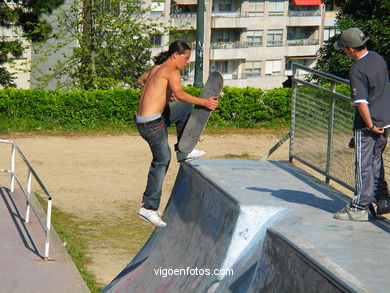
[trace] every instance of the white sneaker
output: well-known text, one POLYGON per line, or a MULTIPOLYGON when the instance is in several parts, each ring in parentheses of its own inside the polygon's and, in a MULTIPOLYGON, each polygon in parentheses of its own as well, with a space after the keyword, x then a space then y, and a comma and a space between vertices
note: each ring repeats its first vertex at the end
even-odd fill
POLYGON ((195 149, 190 153, 188 154, 186 159, 196 159, 206 154, 206 152, 202 150, 199 150, 195 149))
POLYGON ((138 210, 138 215, 143 219, 154 225, 158 227, 165 227, 166 225, 167 224, 163 221, 162 220, 159 212, 141 207, 139 211, 138 210))
POLYGON ((187 154, 186 153, 178 152, 176 154, 178 163, 179 162, 180 162, 197 159, 206 154, 206 152, 201 150, 194 149, 193 151, 187 154))

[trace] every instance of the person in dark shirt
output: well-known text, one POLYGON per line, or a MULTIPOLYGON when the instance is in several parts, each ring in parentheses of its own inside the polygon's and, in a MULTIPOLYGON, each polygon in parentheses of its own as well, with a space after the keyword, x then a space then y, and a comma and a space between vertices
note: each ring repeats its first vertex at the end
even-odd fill
POLYGON ((376 52, 367 50, 366 45, 368 38, 359 28, 350 28, 342 32, 340 39, 333 46, 338 50, 343 50, 351 58, 356 60, 349 72, 350 85, 353 105, 356 107, 353 125, 355 150, 355 194, 348 206, 335 213, 334 217, 341 220, 360 221, 368 221, 368 209, 374 201, 377 206, 377 214, 390 213, 390 199, 388 187, 385 178, 382 155, 387 143, 388 129, 390 125, 390 88, 387 65, 382 57, 376 52))

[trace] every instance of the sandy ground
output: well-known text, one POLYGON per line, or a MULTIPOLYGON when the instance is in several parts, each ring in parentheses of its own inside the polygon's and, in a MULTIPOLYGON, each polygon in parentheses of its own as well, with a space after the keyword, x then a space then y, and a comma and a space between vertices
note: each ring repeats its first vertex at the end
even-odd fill
MULTIPOLYGON (((48 136, 18 135, 5 137, 16 142, 33 166, 52 195, 54 204, 62 210, 77 216, 82 221, 87 221, 93 219, 100 219, 94 226, 112 221, 125 221, 125 228, 131 230, 134 224, 126 222, 128 213, 135 213, 139 207, 146 182, 146 177, 151 158, 151 154, 145 141, 140 138, 137 133, 115 136, 111 135, 67 136, 48 136), (124 211, 123 206, 130 206, 132 208, 124 211)), ((236 156, 240 158, 260 159, 285 133, 252 132, 242 133, 206 134, 197 147, 207 152, 205 158, 220 158, 236 156)), ((126 243, 116 246, 109 242, 104 245, 98 245, 92 236, 89 242, 88 255, 93 259, 89 268, 95 273, 98 281, 102 284, 106 284, 114 278, 135 255, 125 250, 126 243)), ((164 208, 175 180, 179 165, 173 159, 165 181, 161 209, 164 208)), ((288 141, 270 157, 274 160, 288 160, 288 141)), ((170 135, 170 141, 172 148, 175 141, 175 135, 170 135)), ((130 242, 138 236, 131 236, 130 242)), ((142 241, 138 248, 142 246, 142 241)))

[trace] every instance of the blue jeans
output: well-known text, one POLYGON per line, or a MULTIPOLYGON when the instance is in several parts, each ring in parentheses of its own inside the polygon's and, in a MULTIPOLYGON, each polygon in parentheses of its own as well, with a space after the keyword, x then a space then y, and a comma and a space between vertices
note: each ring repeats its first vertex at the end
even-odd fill
POLYGON ((150 167, 147 180, 147 184, 142 200, 144 208, 148 209, 157 210, 159 207, 161 198, 163 182, 171 160, 171 151, 168 142, 168 126, 175 124, 177 132, 177 141, 179 141, 193 108, 191 104, 188 104, 178 101, 169 102, 162 115, 162 121, 158 120, 145 126, 141 124, 137 124, 137 128, 141 136, 149 144, 153 157, 150 167))

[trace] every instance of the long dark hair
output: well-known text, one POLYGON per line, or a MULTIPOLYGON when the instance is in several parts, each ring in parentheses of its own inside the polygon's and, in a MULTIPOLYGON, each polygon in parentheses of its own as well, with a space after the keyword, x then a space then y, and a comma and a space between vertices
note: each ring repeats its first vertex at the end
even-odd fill
POLYGON ((161 53, 153 57, 152 59, 155 64, 155 65, 159 65, 163 63, 173 54, 177 52, 181 54, 184 54, 186 50, 191 50, 190 46, 185 42, 181 40, 177 40, 170 44, 168 51, 161 52, 161 53))

